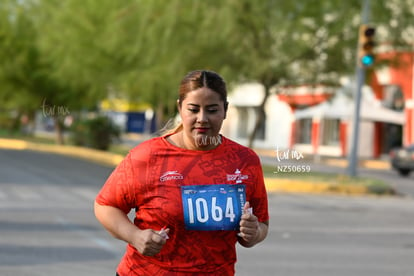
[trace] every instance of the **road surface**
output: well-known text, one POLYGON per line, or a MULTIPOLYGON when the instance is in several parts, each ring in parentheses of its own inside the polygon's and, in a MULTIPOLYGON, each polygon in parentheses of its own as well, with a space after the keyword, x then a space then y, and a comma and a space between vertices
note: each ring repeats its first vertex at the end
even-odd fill
MULTIPOLYGON (((93 216, 93 199, 112 168, 62 156, 26 151, 0 150, 0 275, 26 276, 71 275, 114 275, 117 264, 123 253, 125 244, 108 236, 93 216)), ((250 249, 237 247, 239 258, 236 275, 330 276, 361 275, 365 276, 414 275, 414 200, 410 197, 354 197, 292 194, 269 194, 269 204, 271 219, 269 236, 264 242, 250 249)))

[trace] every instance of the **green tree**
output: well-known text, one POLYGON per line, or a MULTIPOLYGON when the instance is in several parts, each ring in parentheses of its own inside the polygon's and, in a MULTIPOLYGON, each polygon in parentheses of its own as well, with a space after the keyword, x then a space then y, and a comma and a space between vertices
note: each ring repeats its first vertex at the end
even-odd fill
POLYGON ((42 73, 42 69, 39 63, 38 52, 33 42, 36 38, 36 33, 34 28, 32 19, 28 15, 31 7, 20 5, 15 1, 4 1, 0 7, 0 82, 2 85, 0 91, 0 96, 2 103, 2 112, 16 111, 15 121, 14 125, 18 125, 21 116, 24 114, 34 117, 35 111, 40 108, 41 102, 34 91, 43 77, 42 73))
MULTIPOLYGON (((227 15, 225 23, 218 22, 226 25, 227 40, 223 44, 221 54, 216 56, 215 64, 218 69, 225 55, 227 64, 224 71, 230 74, 226 77, 234 82, 253 81, 261 83, 265 88, 265 95, 257 110, 257 120, 249 138, 249 146, 252 146, 257 132, 265 121, 264 107, 272 87, 276 85, 312 83, 338 85, 341 76, 352 74, 355 70, 358 33, 358 27, 361 23, 361 10, 363 1, 355 0, 347 1, 331 0, 287 1, 283 2, 271 0, 252 2, 248 0, 236 0, 223 3, 221 7, 227 15)), ((382 35, 379 42, 386 41, 393 45, 413 50, 413 23, 412 19, 414 14, 413 1, 393 0, 384 5, 377 1, 371 1, 372 10, 371 23, 376 26, 382 35)))
POLYGON ((208 68, 211 55, 217 55, 218 46, 213 49, 213 44, 218 45, 218 38, 224 39, 224 36, 214 30, 214 19, 218 15, 211 10, 221 1, 180 1, 176 0, 166 1, 155 0, 150 2, 133 1, 118 12, 120 16, 113 22, 108 30, 107 37, 112 37, 112 34, 117 34, 117 38, 114 42, 111 52, 115 53, 122 61, 122 68, 117 74, 115 86, 118 91, 126 92, 131 99, 139 99, 150 103, 156 110, 157 118, 164 123, 166 113, 170 116, 175 113, 179 81, 176 76, 183 76, 186 72, 199 68, 208 68))
POLYGON ((353 59, 352 50, 355 44, 355 38, 354 25, 347 21, 355 15, 355 1, 294 1, 284 2, 268 0, 255 3, 248 1, 232 1, 223 8, 233 11, 231 21, 232 34, 228 39, 228 48, 232 50, 228 53, 234 61, 229 64, 236 64, 233 69, 236 81, 252 81, 260 83, 264 86, 265 95, 257 110, 257 119, 254 127, 249 136, 249 146, 253 146, 253 142, 258 131, 266 119, 264 108, 272 87, 279 84, 323 83, 338 84, 339 76, 351 72, 353 59))
MULTIPOLYGON (((97 99, 94 88, 95 81, 85 81, 83 72, 77 67, 70 71, 66 69, 65 59, 54 55, 55 51, 49 51, 47 46, 48 38, 52 37, 61 29, 56 28, 54 32, 47 33, 47 13, 50 9, 40 1, 14 1, 10 0, 0 5, 0 10, 2 14, 1 35, 2 42, 1 46, 0 77, 2 88, 0 95, 4 100, 4 107, 18 111, 17 121, 20 114, 27 113, 32 119, 36 111, 41 111, 44 116, 51 117, 55 122, 57 144, 63 144, 63 120, 66 115, 86 107, 94 106, 97 99), (76 69, 80 74, 75 74, 76 69)), ((56 42, 56 45, 65 45, 65 41, 56 42)))
MULTIPOLYGON (((38 108, 45 99, 50 106, 65 106, 71 111, 93 108, 111 92, 130 99, 149 102, 157 111, 157 116, 161 121, 167 113, 171 117, 176 107, 177 89, 180 77, 190 70, 204 68, 214 70, 222 74, 228 82, 230 89, 233 84, 248 81, 254 81, 264 84, 266 93, 258 111, 257 123, 250 137, 251 147, 257 130, 265 119, 264 106, 273 85, 312 83, 337 84, 340 76, 352 73, 355 66, 355 55, 357 35, 362 0, 285 1, 267 0, 252 2, 248 0, 208 1, 176 0, 167 1, 159 0, 148 1, 138 0, 69 0, 65 1, 51 0, 5 0, 0 6, 1 19, 0 40, 0 82, 2 86, 0 97, 8 106, 26 110, 38 108)), ((384 5, 372 0, 372 21, 377 27, 381 39, 412 50, 412 32, 413 0, 390 0, 384 5)))

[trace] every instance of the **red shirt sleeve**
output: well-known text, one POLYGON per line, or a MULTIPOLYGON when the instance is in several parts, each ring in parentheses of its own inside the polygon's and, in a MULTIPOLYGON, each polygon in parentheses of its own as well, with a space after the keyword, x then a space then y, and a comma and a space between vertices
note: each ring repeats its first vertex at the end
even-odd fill
POLYGON ((134 175, 134 171, 131 156, 129 153, 125 158, 114 170, 108 178, 98 194, 96 198, 96 202, 101 205, 106 205, 110 206, 115 207, 122 210, 123 212, 128 213, 131 209, 136 207, 133 189, 136 179, 134 175))
POLYGON ((249 191, 250 197, 248 199, 251 207, 253 207, 253 214, 258 217, 259 222, 264 222, 269 221, 268 204, 268 199, 264 181, 263 172, 259 157, 255 153, 253 158, 252 156, 252 166, 250 167, 251 173, 254 177, 254 184, 251 191, 249 191))

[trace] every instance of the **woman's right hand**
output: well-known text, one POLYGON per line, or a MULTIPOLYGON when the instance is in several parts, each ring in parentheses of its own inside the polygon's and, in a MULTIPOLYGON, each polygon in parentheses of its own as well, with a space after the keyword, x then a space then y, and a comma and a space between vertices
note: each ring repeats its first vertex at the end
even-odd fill
MULTIPOLYGON (((142 255, 147 256, 153 256, 159 253, 166 242, 166 238, 165 238, 158 232, 154 230, 150 229, 143 230, 137 229, 137 233, 135 234, 133 239, 132 244, 142 255)), ((165 229, 165 231, 168 235, 169 229, 165 229)))
POLYGON ((162 230, 164 231, 157 231, 150 229, 143 230, 138 228, 128 217, 126 213, 118 208, 106 205, 100 205, 95 200, 94 210, 97 218, 102 224, 113 236, 130 244, 136 248, 140 253, 146 256, 153 256, 160 252, 168 237, 169 228, 162 230))

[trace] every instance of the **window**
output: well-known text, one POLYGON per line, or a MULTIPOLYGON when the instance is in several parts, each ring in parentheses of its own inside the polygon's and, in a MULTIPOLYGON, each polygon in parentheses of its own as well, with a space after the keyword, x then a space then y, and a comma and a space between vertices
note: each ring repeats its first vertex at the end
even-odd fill
POLYGON ((339 134, 340 120, 338 119, 323 119, 322 122, 321 128, 322 132, 322 139, 321 144, 323 145, 334 146, 338 146, 340 141, 339 140, 339 134))
POLYGON ((385 85, 383 91, 383 98, 382 103, 384 107, 394 110, 398 111, 402 111, 404 108, 404 98, 403 93, 400 86, 396 85, 385 85))
POLYGON ((312 123, 312 119, 308 118, 304 118, 306 119, 301 119, 296 122, 296 127, 295 134, 296 132, 295 139, 296 143, 303 144, 311 144, 311 139, 312 123))

